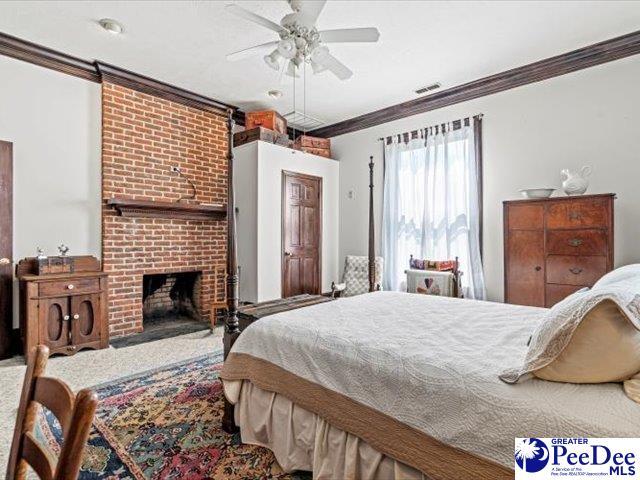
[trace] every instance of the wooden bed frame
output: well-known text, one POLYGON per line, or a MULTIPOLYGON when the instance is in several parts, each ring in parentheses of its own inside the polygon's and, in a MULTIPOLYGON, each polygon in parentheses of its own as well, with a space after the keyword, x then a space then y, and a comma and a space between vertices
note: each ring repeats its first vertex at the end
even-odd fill
MULTIPOLYGON (((239 280, 237 258, 235 195, 233 181, 233 128, 235 123, 233 119, 233 110, 227 110, 227 125, 228 129, 227 138, 228 147, 227 152, 228 165, 227 208, 227 313, 225 324, 223 340, 224 350, 225 361, 233 345, 241 333, 238 316, 239 288, 239 280)), ((369 227, 368 250, 368 267, 369 292, 375 291, 375 245, 374 202, 373 194, 374 182, 374 167, 373 156, 369 157, 369 227)), ((234 433, 238 431, 234 418, 234 406, 225 399, 222 426, 227 433, 234 433)))

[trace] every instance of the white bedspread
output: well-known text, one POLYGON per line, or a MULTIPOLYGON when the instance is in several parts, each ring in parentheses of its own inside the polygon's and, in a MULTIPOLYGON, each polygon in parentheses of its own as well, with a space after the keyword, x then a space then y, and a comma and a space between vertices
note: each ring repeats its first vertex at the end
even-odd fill
POLYGON ((504 384, 497 376, 507 368, 521 366, 529 337, 546 309, 392 292, 376 292, 270 316, 254 323, 240 336, 232 351, 264 359, 308 380, 343 394, 420 430, 448 444, 493 460, 513 469, 513 437, 591 436, 602 437, 637 437, 640 431, 640 406, 625 396, 620 384, 580 385, 556 383, 535 379, 514 385, 504 384))

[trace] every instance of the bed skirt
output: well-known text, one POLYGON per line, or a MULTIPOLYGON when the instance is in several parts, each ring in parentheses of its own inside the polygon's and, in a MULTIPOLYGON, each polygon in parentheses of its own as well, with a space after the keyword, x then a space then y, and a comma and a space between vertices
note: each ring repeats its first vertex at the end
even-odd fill
POLYGON ((412 480, 427 480, 427 477, 417 470, 383 454, 358 437, 333 426, 317 415, 297 405, 282 395, 264 390, 247 380, 224 381, 225 394, 231 403, 235 403, 235 420, 240 429, 243 443, 259 445, 270 449, 284 471, 289 472, 297 470, 313 471, 313 479, 412 480))

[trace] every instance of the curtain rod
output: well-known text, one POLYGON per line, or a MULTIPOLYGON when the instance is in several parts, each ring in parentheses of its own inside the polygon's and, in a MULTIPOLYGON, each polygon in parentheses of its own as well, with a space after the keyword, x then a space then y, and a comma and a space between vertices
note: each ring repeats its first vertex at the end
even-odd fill
POLYGON ((484 114, 480 113, 471 117, 467 117, 449 122, 445 122, 431 126, 403 133, 390 135, 386 137, 382 137, 378 138, 378 141, 384 141, 396 136, 403 136, 401 137, 410 136, 416 134, 421 130, 426 130, 440 127, 444 128, 447 123, 454 124, 458 124, 456 123, 463 124, 461 123, 468 120, 471 118, 475 119, 482 120, 484 114))

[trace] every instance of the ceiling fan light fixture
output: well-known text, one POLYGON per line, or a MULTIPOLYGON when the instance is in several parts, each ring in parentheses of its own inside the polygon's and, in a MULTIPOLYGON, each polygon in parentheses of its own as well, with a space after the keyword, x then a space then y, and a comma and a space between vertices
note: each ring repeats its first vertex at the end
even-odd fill
POLYGON ((264 60, 267 65, 271 68, 277 71, 280 69, 280 60, 283 56, 279 53, 278 48, 271 53, 271 54, 264 56, 264 60))
POLYGON ((278 44, 277 50, 281 56, 287 59, 290 59, 296 56, 297 50, 296 45, 294 40, 290 39, 282 39, 278 44))
POLYGON ((286 75, 292 77, 299 78, 299 77, 295 63, 291 60, 290 62, 289 60, 286 70, 286 75))
POLYGON ((321 45, 317 47, 311 52, 310 59, 314 62, 316 62, 322 64, 327 58, 329 54, 329 49, 325 46, 321 45))

